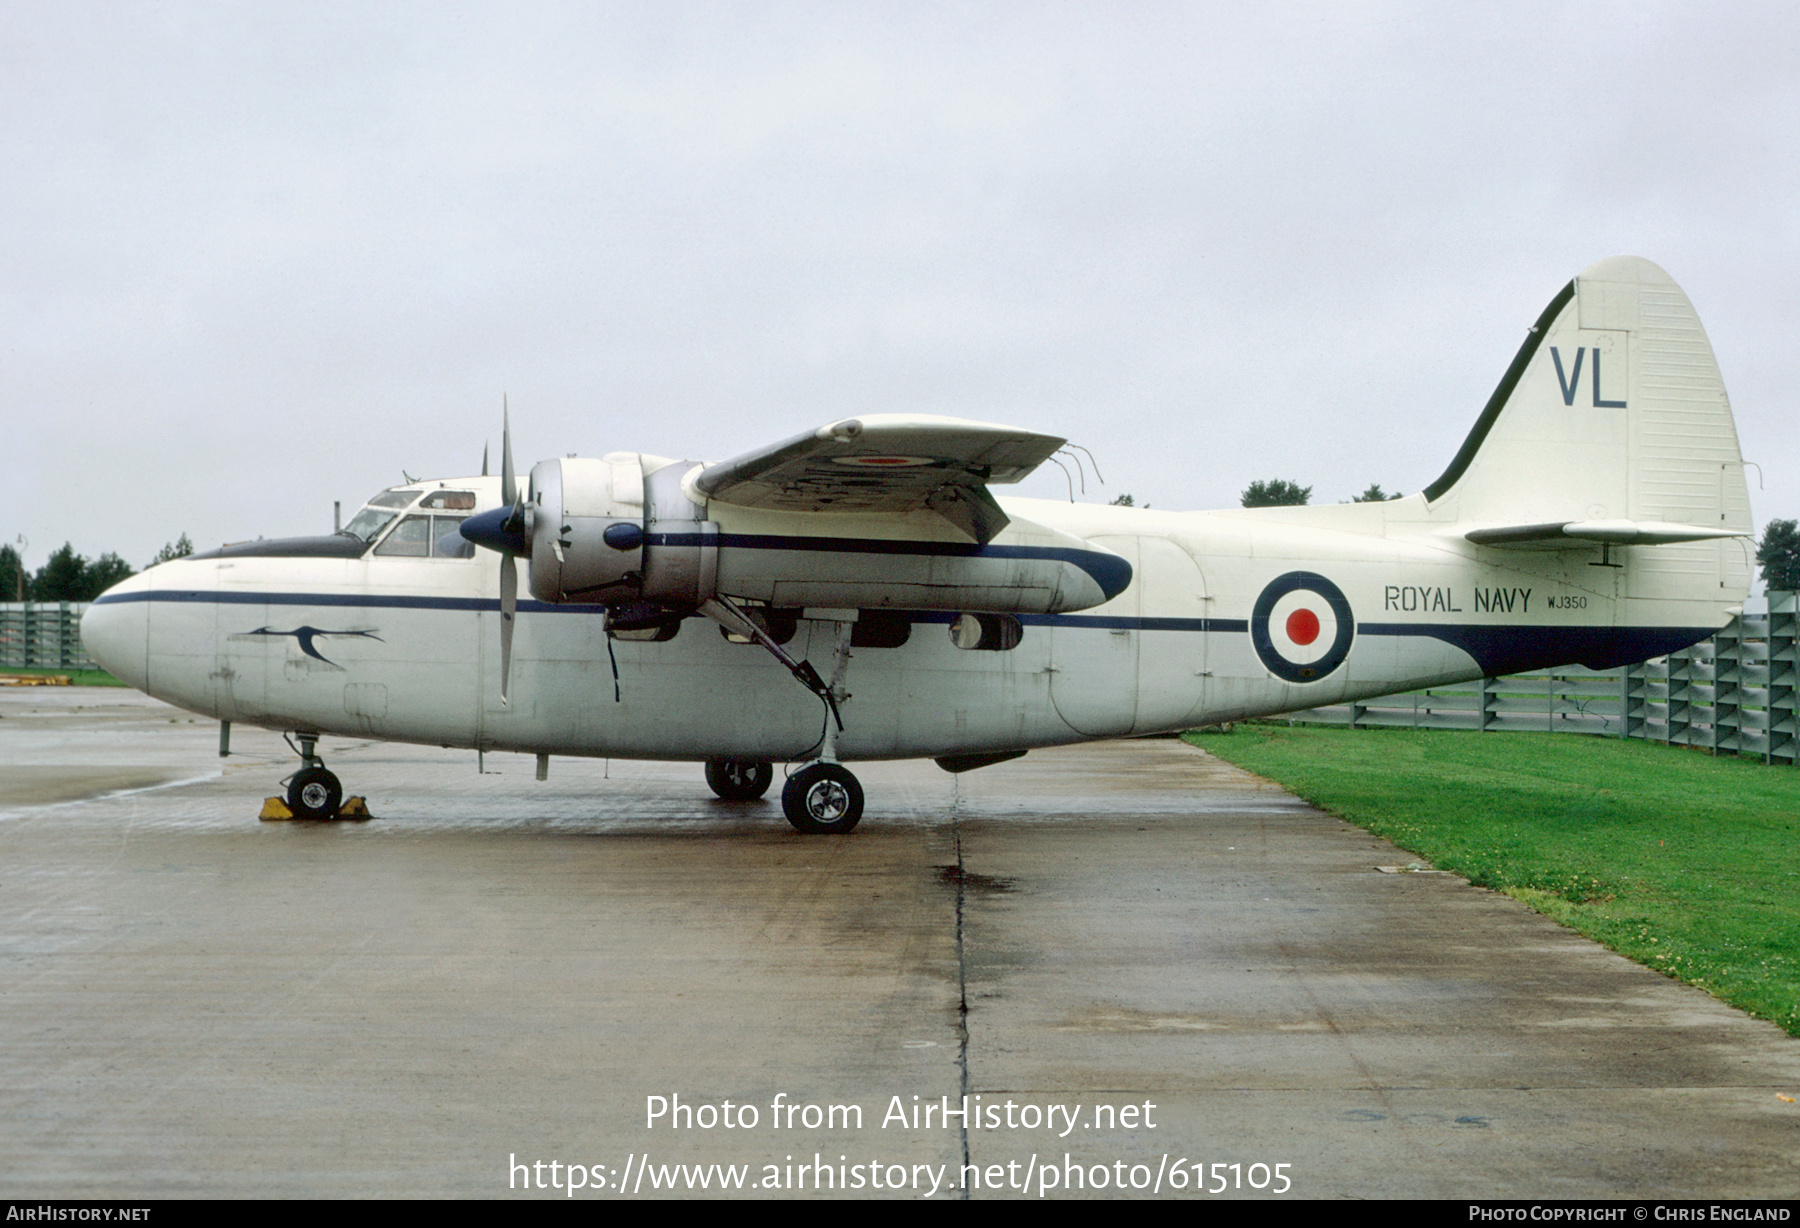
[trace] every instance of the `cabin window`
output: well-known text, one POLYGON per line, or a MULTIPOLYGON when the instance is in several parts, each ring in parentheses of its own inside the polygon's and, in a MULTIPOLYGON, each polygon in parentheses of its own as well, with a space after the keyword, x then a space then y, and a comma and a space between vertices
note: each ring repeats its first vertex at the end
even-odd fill
POLYGON ((957 648, 969 650, 1006 651, 1015 648, 1022 639, 1023 626, 1018 619, 1010 615, 982 614, 965 614, 957 615, 949 625, 950 638, 957 648))
POLYGON ((910 614, 901 611, 867 609, 861 611, 852 631, 851 646, 865 648, 896 648, 904 645, 910 637, 912 626, 910 614))

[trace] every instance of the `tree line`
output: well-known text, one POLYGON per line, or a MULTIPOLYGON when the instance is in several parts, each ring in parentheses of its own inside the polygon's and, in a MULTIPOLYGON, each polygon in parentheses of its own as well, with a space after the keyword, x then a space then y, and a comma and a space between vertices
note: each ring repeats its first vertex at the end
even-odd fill
MULTIPOLYGON (((0 546, 0 601, 65 602, 90 602, 106 589, 136 573, 117 553, 108 552, 93 560, 76 553, 71 543, 66 542, 33 574, 24 567, 20 554, 10 545, 0 546)), ((194 545, 184 532, 176 541, 167 544, 147 566, 192 554, 194 545)))

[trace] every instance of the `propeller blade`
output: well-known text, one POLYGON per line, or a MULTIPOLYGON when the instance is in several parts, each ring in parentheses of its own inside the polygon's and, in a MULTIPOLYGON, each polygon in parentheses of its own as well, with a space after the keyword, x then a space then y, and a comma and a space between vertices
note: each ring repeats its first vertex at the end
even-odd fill
POLYGON ((501 696, 503 704, 509 703, 510 660, 517 601, 517 570, 514 556, 508 552, 502 557, 500 602, 501 668, 501 696))
POLYGON ((510 438, 509 411, 503 393, 503 438, 502 461, 502 502, 510 508, 516 507, 518 495, 513 465, 510 438))

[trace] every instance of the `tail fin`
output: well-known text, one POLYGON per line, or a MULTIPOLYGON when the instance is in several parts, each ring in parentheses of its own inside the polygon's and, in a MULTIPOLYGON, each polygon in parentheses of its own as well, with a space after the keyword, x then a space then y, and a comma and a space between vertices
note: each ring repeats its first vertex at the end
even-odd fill
POLYGON ((1744 535, 1752 529, 1743 467, 1728 400, 1709 341, 1688 298, 1661 268, 1638 257, 1615 257, 1593 265, 1560 292, 1538 320, 1449 469, 1423 492, 1432 506, 1458 520, 1520 525, 1579 522, 1665 523, 1744 535))
POLYGON ((1741 540, 1753 531, 1744 468, 1726 392, 1708 339, 1687 296, 1661 268, 1639 257, 1615 257, 1592 266, 1562 290, 1542 313, 1450 467, 1423 492, 1433 516, 1472 526, 1465 536, 1480 545, 1526 549, 1570 549, 1609 545, 1656 547, 1632 552, 1624 597, 1740 602, 1749 589, 1750 553, 1741 540))

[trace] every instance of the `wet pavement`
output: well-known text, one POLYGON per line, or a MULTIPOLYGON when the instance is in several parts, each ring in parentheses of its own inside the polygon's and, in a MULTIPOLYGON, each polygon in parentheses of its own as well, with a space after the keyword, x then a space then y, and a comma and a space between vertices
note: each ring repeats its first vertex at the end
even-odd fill
POLYGON ((1799 1042, 1447 874, 1381 874, 1408 856, 1181 742, 1152 739, 1050 751, 955 778, 926 763, 858 765, 870 802, 861 828, 844 838, 794 835, 775 804, 714 801, 696 765, 557 760, 541 784, 530 757, 473 753, 327 739, 321 751, 377 819, 321 825, 257 822, 258 807, 295 764, 276 734, 236 728, 231 759, 216 757, 217 727, 126 691, 0 691, 0 1194, 13 1198, 229 1196, 524 1196, 566 1196, 570 1163, 581 1166, 576 1198, 717 1193, 907 1196, 1236 1196, 1383 1197, 1793 1197, 1800 1114, 1799 1042))

